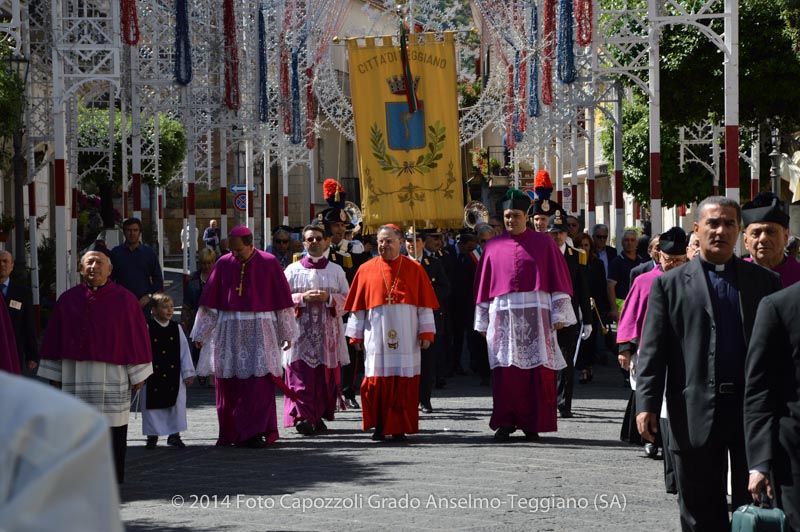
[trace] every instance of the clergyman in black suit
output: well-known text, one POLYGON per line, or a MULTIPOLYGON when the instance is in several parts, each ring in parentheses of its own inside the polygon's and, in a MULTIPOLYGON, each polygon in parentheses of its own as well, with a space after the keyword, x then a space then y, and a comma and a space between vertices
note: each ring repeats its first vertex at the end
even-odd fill
MULTIPOLYGON (((428 348, 421 350, 419 392, 419 407, 421 412, 432 413, 431 396, 436 374, 436 364, 446 346, 442 345, 443 332, 442 315, 440 309, 435 309, 434 316, 436 329, 435 340, 428 348)), ((418 261, 423 267, 433 287, 438 301, 447 300, 451 294, 451 285, 442 263, 435 255, 423 256, 424 235, 419 232, 415 233, 407 232, 406 237, 406 248, 410 257, 418 261)))
POLYGON ((34 374, 39 362, 38 347, 38 339, 35 315, 30 288, 10 279, 14 266, 13 255, 7 251, 0 251, 0 289, 9 312, 17 346, 21 370, 23 374, 34 374))
POLYGON ((749 490, 756 501, 765 489, 769 496, 775 498, 779 506, 783 509, 792 530, 800 532, 800 417, 800 308, 800 282, 763 299, 759 306, 746 360, 744 421, 748 462, 750 470, 749 490))
POLYGON ((735 508, 749 501, 747 487, 749 474, 746 457, 743 418, 745 359, 758 304, 763 297, 782 288, 779 277, 772 272, 734 256, 735 245, 741 230, 741 210, 738 203, 725 197, 713 196, 700 202, 694 230, 700 240, 700 256, 683 267, 667 272, 655 280, 651 289, 640 349, 636 397, 638 430, 646 440, 654 442, 662 399, 665 395, 670 424, 671 440, 679 498, 681 524, 684 531, 712 532, 730 530, 726 492, 728 454, 731 465, 732 504, 735 508))
POLYGON ((587 258, 585 253, 569 246, 566 242, 568 234, 568 227, 566 223, 566 216, 559 210, 548 219, 547 230, 564 256, 570 273, 573 291, 571 299, 574 312, 579 321, 574 325, 557 330, 557 340, 567 366, 558 372, 558 382, 557 386, 558 400, 558 409, 562 418, 572 418, 572 399, 574 383, 574 370, 575 357, 579 335, 583 341, 591 337, 593 318, 587 279, 587 258), (580 329, 583 322, 583 330, 580 329))

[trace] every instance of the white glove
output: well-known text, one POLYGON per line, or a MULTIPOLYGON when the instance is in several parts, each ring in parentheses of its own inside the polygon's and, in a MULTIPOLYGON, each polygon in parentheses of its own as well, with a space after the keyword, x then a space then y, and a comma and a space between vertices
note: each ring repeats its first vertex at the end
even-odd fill
POLYGON ((592 333, 593 330, 592 325, 588 324, 589 325, 584 325, 581 336, 581 339, 584 341, 588 339, 592 333))

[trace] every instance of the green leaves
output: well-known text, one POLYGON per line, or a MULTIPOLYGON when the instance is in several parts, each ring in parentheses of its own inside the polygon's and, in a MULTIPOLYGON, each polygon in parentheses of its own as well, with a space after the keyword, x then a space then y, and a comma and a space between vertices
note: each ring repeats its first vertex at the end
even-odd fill
MULTIPOLYGON (((164 186, 180 171, 187 154, 187 138, 182 123, 161 112, 158 116, 159 125, 159 185, 164 186)), ((79 106, 78 119, 78 144, 82 147, 101 147, 107 150, 110 142, 108 110, 89 110, 79 106)), ((109 176, 107 169, 101 166, 85 177, 92 182, 99 183, 110 180, 119 181, 122 175, 121 158, 122 160, 121 137, 122 120, 120 112, 116 112, 114 126, 114 162, 113 175, 109 176)), ((79 172, 95 167, 104 154, 81 151, 78 156, 79 172)), ((154 118, 143 122, 141 129, 143 152, 149 151, 148 146, 154 142, 154 118)), ((130 120, 126 126, 130 130, 130 120)), ((128 136, 128 142, 132 141, 128 136)))

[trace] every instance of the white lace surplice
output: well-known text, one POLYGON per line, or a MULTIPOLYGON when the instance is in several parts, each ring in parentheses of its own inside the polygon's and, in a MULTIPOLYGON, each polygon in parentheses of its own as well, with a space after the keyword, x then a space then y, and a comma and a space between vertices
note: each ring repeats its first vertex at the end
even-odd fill
POLYGON ((550 369, 559 370, 567 366, 558 345, 556 333, 552 328, 553 324, 560 322, 571 326, 577 322, 569 295, 561 292, 548 293, 541 291, 513 292, 499 296, 476 306, 475 323, 475 330, 486 333, 490 367, 508 367, 512 365, 522 369, 530 369, 542 365, 550 369))
POLYGON ((344 305, 349 288, 344 271, 340 266, 330 263, 323 269, 306 268, 298 261, 286 267, 285 274, 292 292, 292 297, 299 314, 297 321, 301 334, 288 351, 283 352, 283 361, 284 367, 298 360, 302 360, 311 367, 316 367, 321 364, 334 369, 339 364, 345 365, 350 363, 342 319, 344 312, 344 305), (317 302, 307 303, 302 300, 302 293, 316 289, 326 290, 331 296, 328 304, 317 302))
POLYGON ((253 376, 260 377, 269 374, 282 377, 282 355, 281 344, 285 341, 294 341, 298 335, 297 326, 293 307, 267 312, 247 312, 219 311, 201 305, 197 314, 194 327, 191 333, 192 340, 203 342, 196 373, 201 376, 212 375, 222 378, 236 378, 245 379, 253 376))
POLYGON ((365 377, 399 376, 404 377, 412 377, 420 374, 420 358, 419 335, 425 333, 436 333, 432 309, 405 304, 380 305, 366 311, 352 312, 347 325, 346 336, 364 340, 365 358, 365 377))

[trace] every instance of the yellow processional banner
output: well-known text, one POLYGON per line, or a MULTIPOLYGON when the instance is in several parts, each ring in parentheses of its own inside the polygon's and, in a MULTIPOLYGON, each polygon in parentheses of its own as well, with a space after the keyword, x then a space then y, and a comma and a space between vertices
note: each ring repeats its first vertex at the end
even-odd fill
POLYGON ((433 33, 409 35, 408 61, 419 104, 417 112, 410 112, 400 48, 387 36, 348 40, 351 91, 361 187, 363 223, 373 229, 384 223, 397 223, 406 226, 417 223, 425 227, 438 226, 461 226, 463 217, 463 201, 459 139, 454 34, 445 32, 443 40, 437 40, 433 33))

